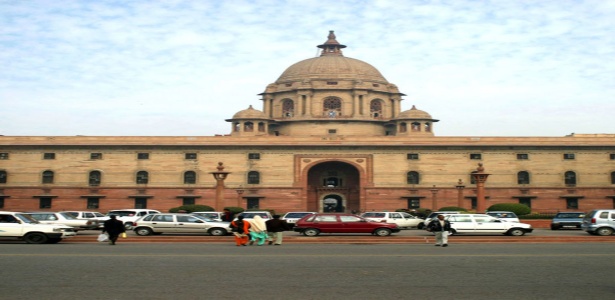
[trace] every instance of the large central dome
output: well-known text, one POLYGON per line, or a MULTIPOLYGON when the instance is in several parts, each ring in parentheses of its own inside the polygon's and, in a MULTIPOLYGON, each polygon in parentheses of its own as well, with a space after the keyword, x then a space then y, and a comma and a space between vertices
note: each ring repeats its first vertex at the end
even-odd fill
POLYGON ((365 81, 384 84, 389 83, 376 68, 369 64, 360 60, 344 57, 342 53, 341 49, 347 47, 338 43, 332 30, 326 42, 318 47, 323 49, 320 57, 303 60, 288 67, 276 81, 276 83, 283 83, 319 79, 351 80, 358 81, 365 81))

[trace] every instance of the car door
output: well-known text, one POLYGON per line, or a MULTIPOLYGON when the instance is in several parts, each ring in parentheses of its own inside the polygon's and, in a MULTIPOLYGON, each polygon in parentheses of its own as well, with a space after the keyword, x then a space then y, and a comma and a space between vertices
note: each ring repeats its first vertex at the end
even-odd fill
POLYGON ((342 224, 338 221, 337 215, 328 215, 324 214, 322 215, 318 215, 313 218, 312 224, 308 225, 306 223, 306 227, 311 227, 319 229, 320 231, 324 233, 343 232, 342 224))
POLYGON ((462 233, 470 233, 474 232, 475 228, 475 223, 470 215, 454 214, 456 215, 450 215, 446 216, 446 219, 450 222, 451 226, 451 227, 455 232, 462 233))
POLYGON ((194 216, 188 216, 178 215, 175 216, 177 220, 175 224, 175 228, 176 228, 175 232, 180 233, 185 233, 202 234, 206 233, 209 226, 205 221, 201 219, 194 216))
POLYGON ((474 216, 475 228, 475 233, 502 233, 507 231, 508 226, 505 222, 491 216, 485 215, 481 215, 477 216, 474 216))
POLYGON ((176 232, 174 216, 173 215, 161 214, 157 214, 152 217, 151 222, 150 224, 154 232, 166 232, 171 233, 176 232))
POLYGON ((11 214, 0 214, 0 236, 7 237, 17 237, 22 235, 23 229, 24 226, 11 214))
POLYGON ((373 222, 370 222, 363 218, 357 216, 351 215, 340 215, 339 217, 341 225, 342 231, 339 232, 348 233, 371 233, 374 229, 373 222))

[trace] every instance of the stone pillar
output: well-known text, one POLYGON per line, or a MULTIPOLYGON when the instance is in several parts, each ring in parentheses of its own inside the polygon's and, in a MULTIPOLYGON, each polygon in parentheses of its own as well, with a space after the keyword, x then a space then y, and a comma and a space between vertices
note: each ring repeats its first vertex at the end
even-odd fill
POLYGON ((484 168, 482 163, 479 163, 478 166, 477 171, 472 174, 476 182, 477 188, 477 213, 484 213, 486 209, 485 188, 485 183, 487 179, 490 174, 484 173, 484 168))
POLYGON ((222 162, 219 162, 217 168, 218 171, 214 172, 210 172, 214 177, 216 181, 216 193, 214 209, 217 211, 222 211, 224 207, 224 181, 227 177, 230 172, 223 171, 224 167, 222 162))
POLYGON ((437 204, 437 194, 439 190, 437 189, 436 188, 435 184, 431 190, 430 190, 432 194, 432 210, 435 211, 438 209, 437 204))
POLYGON ((466 208, 464 207, 463 196, 463 191, 465 187, 463 184, 462 178, 461 180, 460 178, 456 186, 454 187, 457 189, 458 193, 458 202, 457 206, 462 208, 466 208))

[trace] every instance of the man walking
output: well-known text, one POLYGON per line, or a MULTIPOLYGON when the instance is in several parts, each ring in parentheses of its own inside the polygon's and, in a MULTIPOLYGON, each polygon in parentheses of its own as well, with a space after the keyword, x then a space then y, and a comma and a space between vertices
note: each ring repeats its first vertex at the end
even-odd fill
POLYGON ((273 219, 266 221, 266 225, 268 234, 268 244, 270 245, 274 243, 273 239, 275 238, 275 245, 281 245, 283 238, 283 231, 291 230, 288 224, 285 220, 280 219, 280 215, 273 215, 273 219))
POLYGON ((446 247, 448 246, 448 236, 451 229, 450 223, 448 220, 444 220, 444 215, 438 215, 436 220, 431 221, 428 226, 428 230, 435 233, 435 246, 439 246, 446 247))
POLYGON ((124 225, 122 221, 116 219, 116 215, 111 215, 109 220, 107 220, 103 223, 104 227, 102 232, 104 233, 106 232, 109 236, 109 244, 114 246, 120 234, 124 233, 125 229, 124 225))

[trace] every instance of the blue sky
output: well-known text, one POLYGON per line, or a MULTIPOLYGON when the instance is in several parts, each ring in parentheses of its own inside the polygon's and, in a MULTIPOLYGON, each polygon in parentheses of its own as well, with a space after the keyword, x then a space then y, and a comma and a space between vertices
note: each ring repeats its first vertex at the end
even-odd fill
POLYGON ((262 110, 259 94, 292 64, 318 55, 316 46, 325 42, 329 30, 335 30, 338 41, 348 46, 343 55, 367 62, 375 67, 405 94, 402 111, 415 105, 441 121, 433 126, 437 136, 561 136, 573 133, 615 133, 615 0, 562 0, 346 1, 203 0, 199 1, 34 1, 0 0, 0 134, 4 135, 205 136, 230 133, 231 125, 223 120, 250 105, 262 110))

